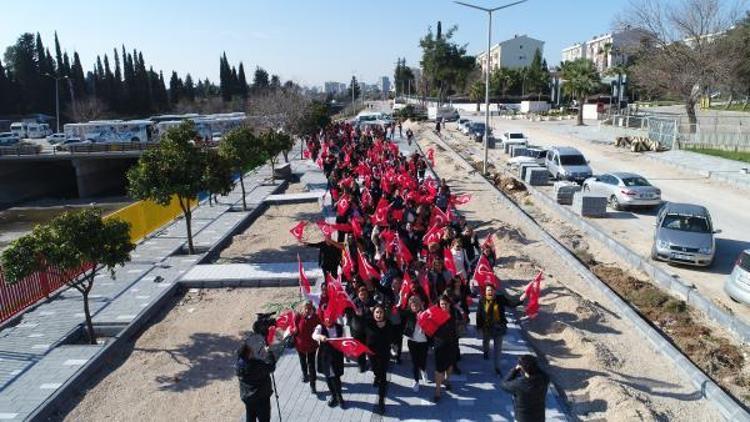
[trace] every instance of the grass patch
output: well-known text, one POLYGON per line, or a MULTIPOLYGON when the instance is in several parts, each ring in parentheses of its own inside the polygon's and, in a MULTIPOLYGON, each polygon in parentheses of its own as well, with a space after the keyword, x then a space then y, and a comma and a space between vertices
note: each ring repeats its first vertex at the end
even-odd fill
POLYGON ((686 150, 691 152, 723 158, 748 163, 750 163, 750 152, 744 151, 730 151, 717 149, 701 148, 687 148, 686 150))

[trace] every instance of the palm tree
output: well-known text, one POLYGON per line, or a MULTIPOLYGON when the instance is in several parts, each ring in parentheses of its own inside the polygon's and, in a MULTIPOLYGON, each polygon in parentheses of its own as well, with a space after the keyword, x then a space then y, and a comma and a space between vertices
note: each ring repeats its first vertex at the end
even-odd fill
POLYGON ((584 58, 580 58, 575 60, 562 63, 561 68, 562 78, 565 82, 563 86, 564 90, 570 95, 574 96, 579 104, 577 124, 580 126, 584 125, 583 120, 583 104, 587 95, 592 93, 596 90, 600 83, 600 78, 593 63, 589 60, 584 58))
POLYGON ((468 94, 471 101, 476 102, 476 111, 479 112, 480 110, 480 102, 484 99, 485 95, 485 84, 482 80, 477 80, 470 85, 468 94))

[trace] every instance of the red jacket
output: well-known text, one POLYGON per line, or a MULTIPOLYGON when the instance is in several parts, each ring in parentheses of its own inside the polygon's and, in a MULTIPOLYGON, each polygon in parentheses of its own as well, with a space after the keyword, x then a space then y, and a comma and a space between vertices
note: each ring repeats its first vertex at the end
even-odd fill
POLYGON ((313 352, 318 348, 318 344, 312 337, 315 327, 321 323, 318 315, 314 313, 310 318, 306 318, 301 314, 297 314, 295 318, 295 323, 297 330, 294 340, 296 350, 303 353, 309 353, 313 352))

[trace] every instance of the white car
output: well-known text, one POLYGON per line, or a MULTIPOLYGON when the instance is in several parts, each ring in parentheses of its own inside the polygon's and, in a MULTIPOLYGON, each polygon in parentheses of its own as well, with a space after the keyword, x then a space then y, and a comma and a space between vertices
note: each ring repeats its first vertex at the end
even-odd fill
POLYGON ((501 136, 501 141, 504 143, 508 142, 528 144, 528 139, 525 134, 519 131, 506 131, 501 136))
POLYGON ((63 133, 55 133, 47 136, 46 139, 48 143, 53 145, 56 144, 63 142, 67 139, 66 135, 63 133))
POLYGON ((19 136, 16 134, 12 132, 4 132, 0 133, 0 146, 8 146, 13 145, 19 142, 20 140, 19 136))
POLYGON ((586 179, 583 183, 583 190, 605 196, 608 200, 608 205, 615 210, 621 210, 627 207, 634 206, 655 207, 661 205, 662 201, 661 196, 661 190, 653 186, 643 177, 637 174, 621 172, 604 174, 586 179))

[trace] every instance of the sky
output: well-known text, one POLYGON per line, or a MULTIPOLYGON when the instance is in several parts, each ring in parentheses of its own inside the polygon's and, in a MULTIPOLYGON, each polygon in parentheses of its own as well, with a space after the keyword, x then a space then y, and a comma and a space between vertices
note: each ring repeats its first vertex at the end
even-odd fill
MULTIPOLYGON (((453 40, 467 47, 468 53, 475 54, 487 48, 487 13, 460 6, 449 0, 326 0, 184 0, 178 1, 114 0, 3 0, 0 18, 0 53, 24 32, 40 33, 45 44, 54 53, 54 32, 57 31, 63 48, 70 52, 77 49, 86 70, 91 69, 97 54, 110 53, 124 44, 128 50, 137 49, 142 51, 147 64, 168 74, 175 69, 181 77, 188 72, 195 78, 218 80, 220 54, 225 51, 231 64, 244 63, 248 79, 257 65, 272 73, 306 86, 320 86, 326 81, 348 82, 354 74, 361 81, 373 83, 381 76, 392 77, 397 57, 405 57, 409 66, 418 66, 421 55, 419 41, 440 19, 444 30, 454 25, 459 26, 453 40)), ((616 16, 625 10, 629 0, 531 0, 493 14, 492 44, 520 33, 545 41, 544 55, 550 65, 559 64, 562 49, 570 45, 610 31, 616 16)), ((465 0, 486 7, 495 7, 511 1, 465 0)))

